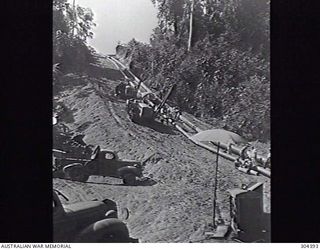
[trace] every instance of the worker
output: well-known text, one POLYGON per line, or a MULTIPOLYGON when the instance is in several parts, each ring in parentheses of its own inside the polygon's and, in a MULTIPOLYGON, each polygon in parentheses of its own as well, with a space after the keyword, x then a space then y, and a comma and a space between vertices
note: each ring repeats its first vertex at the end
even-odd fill
POLYGON ((248 158, 247 152, 250 147, 250 144, 247 144, 246 146, 241 149, 240 155, 241 159, 245 159, 248 158))
POLYGON ((233 153, 232 152, 232 146, 236 144, 233 144, 235 143, 229 142, 227 152, 229 154, 233 153))
POLYGON ((242 166, 243 162, 241 158, 239 156, 234 162, 235 167, 238 168, 242 166))
POLYGON ((181 115, 181 111, 178 109, 180 108, 174 107, 172 109, 173 118, 174 120, 178 120, 180 115, 181 115))
POLYGON ((120 81, 120 84, 116 86, 115 92, 115 96, 119 96, 122 97, 125 93, 125 89, 127 85, 126 83, 122 81, 121 83, 120 81))
POLYGON ((248 169, 249 170, 253 168, 253 164, 251 160, 247 158, 247 159, 244 160, 242 167, 248 169))
POLYGON ((249 147, 246 153, 248 158, 253 159, 255 160, 257 156, 257 154, 256 149, 252 146, 250 147, 249 147))
POLYGON ((271 150, 269 147, 269 151, 267 157, 267 158, 264 165, 265 168, 270 168, 271 170, 271 150))

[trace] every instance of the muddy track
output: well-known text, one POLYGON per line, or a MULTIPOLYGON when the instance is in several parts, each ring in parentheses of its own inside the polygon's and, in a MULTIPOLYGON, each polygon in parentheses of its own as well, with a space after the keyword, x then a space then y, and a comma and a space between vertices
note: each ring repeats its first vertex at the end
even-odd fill
MULTIPOLYGON (((121 180, 114 178, 91 176, 87 183, 75 182, 57 178, 53 179, 53 186, 69 196, 70 200, 63 203, 71 203, 79 201, 110 198, 116 201, 120 207, 127 207, 130 211, 130 216, 127 222, 132 237, 139 238, 141 242, 178 242, 203 241, 206 225, 212 221, 212 205, 213 177, 215 173, 214 164, 216 155, 195 145, 175 130, 162 130, 133 123, 128 119, 125 109, 125 102, 114 97, 113 89, 119 82, 106 79, 97 79, 90 77, 83 83, 76 86, 67 88, 57 99, 66 106, 73 118, 63 122, 73 131, 85 135, 84 140, 89 144, 97 145, 117 152, 120 158, 136 160, 142 160, 153 152, 157 153, 145 166, 145 175, 153 174, 153 182, 142 182, 133 187, 123 186, 121 180)), ((235 169, 231 162, 220 158, 218 178, 219 178, 217 199, 218 203, 218 216, 228 222, 229 218, 229 204, 228 189, 238 187, 243 183, 255 182, 260 181, 265 183, 266 203, 266 211, 270 211, 270 181, 262 176, 252 176, 242 173, 235 169)), ((204 127, 207 124, 198 124, 204 127)))

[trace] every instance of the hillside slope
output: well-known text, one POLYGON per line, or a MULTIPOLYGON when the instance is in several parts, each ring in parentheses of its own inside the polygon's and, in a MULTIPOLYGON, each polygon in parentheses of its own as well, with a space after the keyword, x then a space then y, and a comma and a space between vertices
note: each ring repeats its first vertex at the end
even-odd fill
MULTIPOLYGON (((177 131, 166 128, 155 128, 143 126, 133 123, 128 119, 125 109, 125 102, 114 97, 114 89, 121 79, 121 74, 112 74, 117 70, 109 63, 102 60, 98 79, 92 76, 75 78, 67 84, 62 78, 63 87, 54 97, 55 105, 59 104, 64 106, 64 114, 60 115, 59 124, 63 123, 75 134, 79 133, 85 135, 84 140, 87 144, 99 145, 103 148, 117 152, 120 158, 136 160, 142 160, 154 153, 156 154, 146 163, 144 176, 152 175, 152 179, 143 181, 136 186, 123 186, 120 179, 91 176, 86 184, 57 178, 53 178, 53 187, 61 191, 70 197, 69 203, 88 200, 109 198, 115 200, 121 207, 127 207, 130 211, 130 216, 127 222, 132 237, 139 238, 140 242, 181 242, 200 241, 204 239, 203 233, 206 225, 212 221, 212 194, 214 182, 214 164, 216 156, 212 153, 195 145, 177 131)), ((232 162, 220 158, 218 178, 219 178, 217 199, 218 203, 218 215, 227 222, 229 221, 229 203, 227 190, 252 182, 265 182, 265 211, 270 212, 270 180, 265 177, 247 175, 235 169, 232 162)), ((201 123, 200 127, 209 127, 211 126, 201 123)), ((197 118, 192 121, 197 122, 197 118)))

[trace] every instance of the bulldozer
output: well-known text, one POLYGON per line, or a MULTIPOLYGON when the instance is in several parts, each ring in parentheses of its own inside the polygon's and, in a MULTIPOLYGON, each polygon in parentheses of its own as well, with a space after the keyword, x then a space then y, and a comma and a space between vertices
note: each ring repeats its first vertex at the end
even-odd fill
POLYGON ((115 96, 116 96, 122 99, 126 99, 137 98, 138 94, 138 91, 140 86, 133 87, 127 82, 121 82, 116 86, 115 91, 115 96))
POLYGON ((170 96, 176 85, 172 85, 167 93, 164 97, 162 101, 157 100, 156 102, 145 99, 136 99, 132 98, 127 100, 126 105, 127 103, 127 112, 130 120, 136 123, 154 122, 158 117, 160 120, 165 117, 166 110, 166 106, 165 105, 167 100, 170 96))

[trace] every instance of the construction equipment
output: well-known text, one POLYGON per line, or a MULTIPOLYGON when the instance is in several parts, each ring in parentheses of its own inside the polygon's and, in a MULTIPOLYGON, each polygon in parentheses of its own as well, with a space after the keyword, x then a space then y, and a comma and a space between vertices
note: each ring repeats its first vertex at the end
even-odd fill
POLYGON ((165 107, 166 102, 170 96, 176 85, 172 85, 169 89, 169 90, 161 102, 155 103, 146 99, 139 100, 137 99, 131 99, 127 100, 127 110, 130 120, 137 123, 144 122, 152 122, 156 120, 158 118, 162 119, 160 118, 166 119, 166 105, 165 107))
POLYGON ((100 242, 107 243, 111 242, 134 243, 140 242, 139 240, 130 237, 128 228, 125 223, 118 218, 118 207, 116 203, 110 199, 106 199, 98 201, 88 201, 75 203, 71 204, 63 205, 58 195, 69 201, 69 198, 56 189, 53 193, 53 242, 66 242, 89 243, 96 243, 100 242))
POLYGON ((116 86, 115 91, 115 96, 117 96, 121 98, 122 99, 126 99, 137 98, 137 97, 139 86, 135 87, 134 87, 129 84, 125 82, 122 82, 116 86))
POLYGON ((263 183, 257 182, 259 183, 251 183, 248 185, 243 184, 240 188, 228 189, 230 205, 230 224, 226 225, 222 221, 220 224, 216 223, 216 216, 215 209, 216 205, 214 199, 213 218, 213 231, 209 231, 205 232, 205 235, 210 238, 224 238, 229 237, 229 228, 230 230, 230 237, 237 242, 270 242, 270 213, 264 212, 263 195, 263 183))
POLYGON ((263 183, 253 183, 248 185, 242 185, 242 187, 229 190, 230 198, 230 206, 231 228, 234 234, 237 241, 244 242, 270 242, 270 213, 265 213, 263 209, 263 183))

